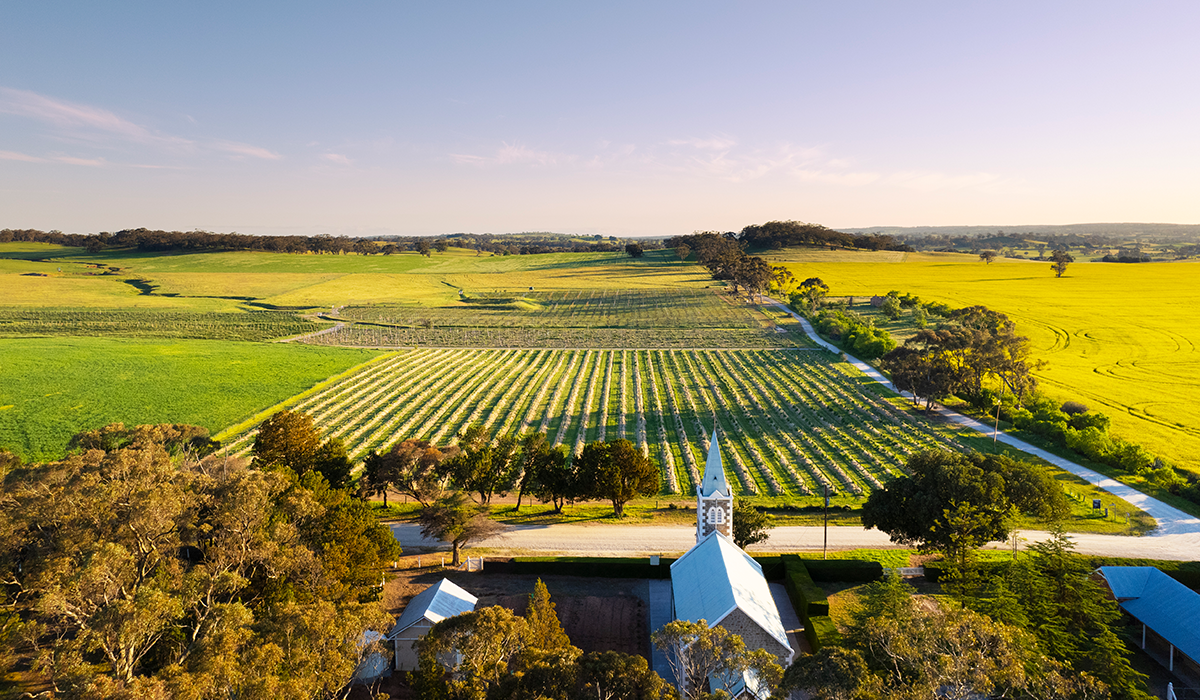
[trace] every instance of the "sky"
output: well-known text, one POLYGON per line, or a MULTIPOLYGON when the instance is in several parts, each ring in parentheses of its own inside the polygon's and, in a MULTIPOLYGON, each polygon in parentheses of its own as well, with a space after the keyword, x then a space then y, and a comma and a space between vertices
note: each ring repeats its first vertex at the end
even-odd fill
POLYGON ((402 235, 537 231, 634 236, 736 229, 771 220, 799 220, 833 227, 1055 224, 1098 222, 1200 223, 1200 2, 925 2, 867 1, 625 2, 59 2, 0 2, 0 227, 88 233, 138 227, 266 234, 402 235))

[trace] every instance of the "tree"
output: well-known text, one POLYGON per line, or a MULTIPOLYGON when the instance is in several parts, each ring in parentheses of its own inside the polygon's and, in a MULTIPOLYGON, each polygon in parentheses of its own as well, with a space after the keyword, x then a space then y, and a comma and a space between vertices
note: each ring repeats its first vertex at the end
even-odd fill
POLYGON ((704 690, 711 679, 725 679, 725 688, 712 688, 730 693, 731 687, 748 670, 755 672, 763 686, 773 689, 779 684, 783 671, 773 656, 764 650, 748 650, 741 637, 720 626, 710 627, 704 618, 694 622, 677 619, 665 625, 651 635, 652 642, 666 657, 678 685, 681 697, 687 700, 698 700, 709 697, 704 690))
POLYGON ((507 527, 488 518, 486 508, 473 505, 463 494, 455 492, 441 498, 429 506, 423 508, 417 519, 423 536, 449 542, 452 548, 452 565, 457 566, 461 563, 460 550, 472 542, 479 541, 506 531, 507 527))
POLYGON ((0 577, 22 593, 14 603, 37 644, 36 666, 62 697, 271 697, 286 683, 291 697, 328 697, 346 684, 362 649, 360 642, 366 629, 388 629, 379 605, 359 603, 374 596, 382 558, 399 551, 394 536, 343 490, 331 489, 316 470, 296 480, 284 471, 249 470, 244 461, 180 450, 175 455, 156 439, 171 443, 186 432, 167 425, 127 430, 113 426, 76 438, 82 445, 103 437, 112 449, 94 447, 58 462, 12 467, 0 486, 0 577))
POLYGON ((565 446, 551 446, 544 433, 530 433, 522 438, 517 470, 520 474, 518 500, 514 510, 519 510, 523 497, 527 491, 542 502, 553 502, 555 512, 560 512, 567 499, 573 496, 577 487, 574 473, 567 461, 565 446))
POLYGON ((426 238, 421 237, 416 240, 415 248, 418 253, 423 256, 430 257, 432 248, 430 241, 426 238))
POLYGON ((501 606, 491 606, 447 618, 433 625, 422 639, 417 642, 423 670, 433 677, 437 672, 436 667, 432 669, 424 668, 428 664, 439 664, 441 658, 454 658, 459 661, 450 670, 450 677, 445 686, 450 698, 467 700, 486 697, 489 691, 496 689, 510 672, 510 666, 525 648, 524 639, 527 634, 526 621, 501 606))
POLYGON ((254 458, 253 465, 260 469, 287 469, 298 476, 312 468, 320 443, 320 437, 310 416, 301 413, 284 410, 275 414, 261 424, 252 449, 254 458))
POLYGON ((556 605, 550 599, 549 591, 540 578, 535 583, 534 593, 530 594, 528 607, 525 617, 527 632, 525 639, 526 646, 543 651, 553 651, 565 649, 571 646, 570 640, 563 629, 556 612, 556 605))
POLYGON ((313 468, 323 476, 333 488, 341 488, 347 485, 350 479, 352 467, 345 445, 340 438, 330 438, 318 447, 313 459, 313 468))
POLYGON ((775 527, 773 517, 757 509, 747 500, 737 497, 734 502, 733 515, 733 538, 736 545, 743 549, 751 545, 769 539, 769 530, 775 527))
POLYGON ((896 478, 870 495, 863 507, 862 518, 864 527, 877 528, 889 534, 893 542, 912 544, 926 550, 937 550, 956 556, 990 541, 1001 541, 1007 538, 1013 511, 1022 512, 1050 521, 1061 517, 1067 507, 1061 487, 1055 479, 1038 476, 1039 467, 1000 455, 961 454, 943 451, 925 451, 912 456, 905 465, 908 476, 896 478))
POLYGON ((639 243, 633 242, 625 245, 625 251, 630 257, 639 258, 643 256, 644 252, 643 246, 639 243))
POLYGON ((691 248, 685 244, 681 244, 676 246, 674 250, 678 258, 682 261, 686 260, 686 259, 691 252, 691 248))
POLYGON ((980 260, 983 260, 987 265, 994 261, 997 257, 997 253, 992 250, 983 250, 979 255, 980 260))
POLYGON ((791 271, 786 266, 773 266, 769 289, 774 294, 781 298, 788 298, 797 286, 797 281, 791 271))
POLYGON ((440 467, 443 461, 458 454, 459 448, 453 446, 443 449, 434 446, 426 441, 409 439, 396 444, 389 452, 378 457, 394 467, 379 467, 391 477, 391 485, 399 492, 413 498, 423 506, 428 506, 446 494, 448 477, 440 467))
POLYGON ((1056 278, 1060 278, 1065 272, 1069 263, 1074 262, 1074 258, 1064 250, 1054 250, 1049 258, 1052 263, 1051 269, 1055 271, 1056 278))
POLYGON ((619 439, 607 443, 598 441, 587 444, 578 458, 578 471, 582 494, 612 501, 616 518, 622 518, 624 505, 637 496, 651 496, 660 491, 660 476, 658 468, 628 440, 619 439))
POLYGON ((829 286, 819 278, 814 277, 805 279, 798 287, 791 300, 793 305, 805 308, 810 312, 815 312, 829 291, 829 286))
POLYGON ((898 298, 890 295, 884 298, 880 308, 882 313, 891 320, 897 320, 902 313, 901 304, 898 298))
POLYGON ((571 697, 597 698, 601 700, 668 700, 674 696, 671 688, 659 675, 649 668, 647 660, 639 655, 631 655, 613 651, 587 653, 578 660, 578 693, 571 697))
POLYGON ((449 245, 449 241, 444 238, 439 238, 434 241, 434 248, 440 253, 444 253, 448 251, 449 245))
POLYGON ((514 468, 518 466, 517 455, 518 442, 515 437, 508 435, 502 436, 493 443, 483 423, 475 423, 466 428, 459 436, 460 453, 440 463, 438 469, 441 474, 447 476, 459 488, 479 494, 479 503, 487 505, 496 491, 504 491, 511 487, 516 479, 514 468))

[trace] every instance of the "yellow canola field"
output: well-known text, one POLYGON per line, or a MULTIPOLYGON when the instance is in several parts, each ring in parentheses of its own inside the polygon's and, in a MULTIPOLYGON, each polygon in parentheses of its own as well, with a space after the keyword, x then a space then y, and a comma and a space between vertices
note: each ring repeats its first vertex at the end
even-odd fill
POLYGON ((1200 264, 1189 262, 1139 264, 1073 263, 1062 278, 1056 278, 1046 262, 1006 261, 987 265, 972 256, 953 254, 909 254, 900 262, 894 254, 865 254, 869 258, 889 258, 896 261, 846 262, 846 254, 831 253, 837 260, 825 259, 820 251, 766 254, 773 264, 785 264, 797 278, 819 277, 831 286, 831 296, 866 296, 898 290, 956 306, 983 305, 1009 315, 1032 341, 1035 354, 1050 363, 1039 375, 1044 390, 1064 400, 1076 399, 1113 417, 1113 433, 1140 443, 1182 467, 1200 473, 1200 303, 1200 264))

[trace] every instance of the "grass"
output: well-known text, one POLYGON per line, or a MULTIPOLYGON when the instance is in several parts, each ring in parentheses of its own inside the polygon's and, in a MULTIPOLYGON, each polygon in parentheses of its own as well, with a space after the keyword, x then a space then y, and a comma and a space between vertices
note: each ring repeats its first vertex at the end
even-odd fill
POLYGON ((769 255, 788 267, 797 278, 820 277, 831 286, 831 295, 864 297, 899 290, 958 307, 980 304, 1009 315, 1032 341, 1034 354, 1050 364, 1037 374, 1045 391, 1064 400, 1078 400, 1113 417, 1113 433, 1143 445, 1184 468, 1200 474, 1200 402, 1194 398, 1200 386, 1200 324, 1195 323, 1195 283, 1200 267, 1195 261, 1130 265, 1079 262, 1071 264, 1063 278, 1055 278, 1047 263, 1005 260, 986 265, 975 256, 945 253, 908 254, 890 263, 880 254, 791 250, 769 255))
POLYGON ((360 350, 315 348, 306 346, 197 340, 167 340, 88 338, 0 339, 0 369, 5 379, 0 391, 0 447, 31 461, 61 458, 72 434, 112 423, 191 423, 217 431, 349 367, 368 360, 377 353, 360 350))

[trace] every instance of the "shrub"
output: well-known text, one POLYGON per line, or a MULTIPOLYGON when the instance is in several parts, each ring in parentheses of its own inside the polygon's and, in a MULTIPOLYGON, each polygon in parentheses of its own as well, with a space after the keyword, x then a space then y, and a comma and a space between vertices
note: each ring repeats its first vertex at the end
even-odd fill
POLYGON ((1080 402, 1072 401, 1066 401, 1061 407, 1061 412, 1068 415, 1075 415, 1085 413, 1088 411, 1088 407, 1080 402))

